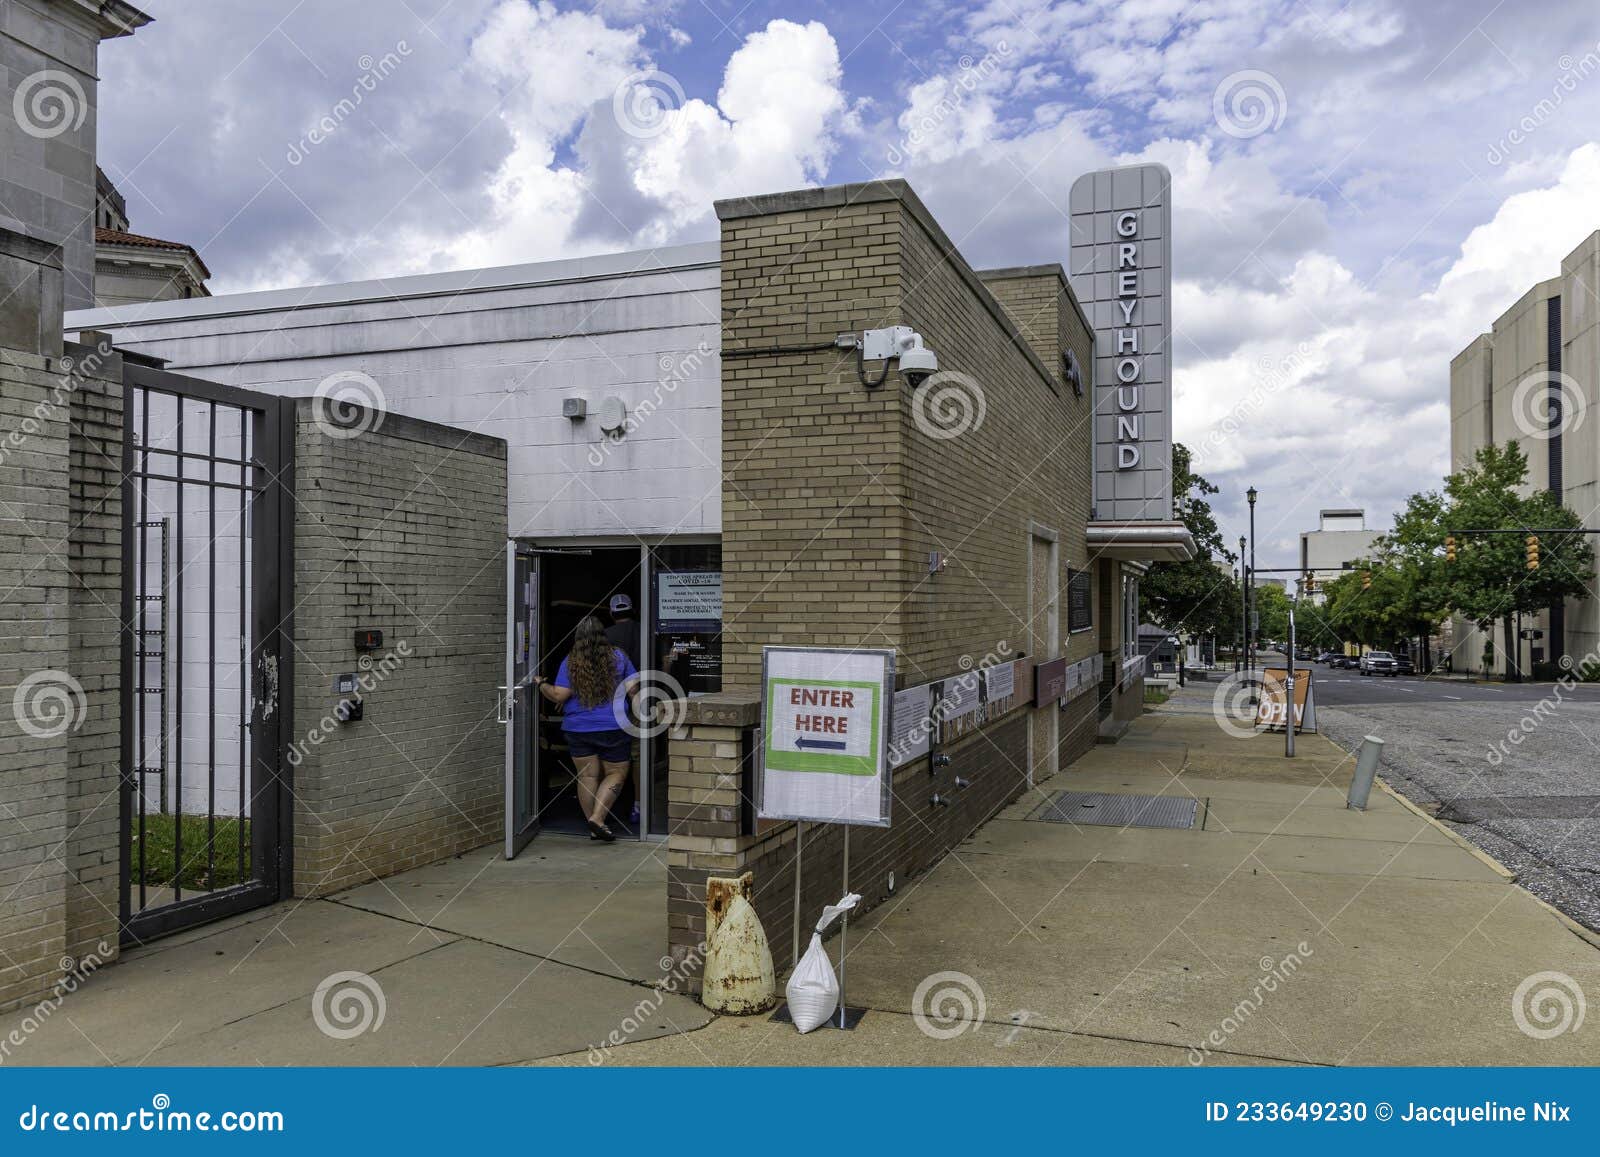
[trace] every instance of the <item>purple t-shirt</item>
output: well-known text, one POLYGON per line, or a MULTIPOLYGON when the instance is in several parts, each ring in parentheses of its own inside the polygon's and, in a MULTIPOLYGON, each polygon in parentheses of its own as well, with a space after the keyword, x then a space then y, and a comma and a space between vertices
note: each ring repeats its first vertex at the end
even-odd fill
MULTIPOLYGON (((562 728, 567 731, 590 732, 623 729, 627 723, 626 682, 637 673, 634 664, 622 650, 612 648, 618 674, 615 690, 610 701, 591 707, 584 706, 575 691, 563 704, 562 728)), ((554 682, 555 687, 572 688, 568 660, 563 658, 554 682)))

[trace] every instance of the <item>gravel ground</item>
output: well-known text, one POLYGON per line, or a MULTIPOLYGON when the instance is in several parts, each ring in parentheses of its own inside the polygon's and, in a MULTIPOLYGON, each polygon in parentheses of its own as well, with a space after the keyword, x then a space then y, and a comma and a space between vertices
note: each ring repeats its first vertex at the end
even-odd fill
POLYGON ((1558 702, 1553 694, 1541 702, 1455 703, 1424 701, 1337 707, 1318 705, 1318 724, 1331 739, 1352 751, 1368 733, 1386 740, 1382 776, 1394 787, 1517 874, 1520 884, 1590 929, 1600 930, 1600 702, 1558 702))

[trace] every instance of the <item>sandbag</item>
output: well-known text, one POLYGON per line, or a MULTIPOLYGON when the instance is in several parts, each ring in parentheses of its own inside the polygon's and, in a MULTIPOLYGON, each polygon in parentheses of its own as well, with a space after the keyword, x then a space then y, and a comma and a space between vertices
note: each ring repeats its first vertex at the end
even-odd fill
POLYGON ((796 966, 786 986, 786 995, 791 1018, 799 1033, 807 1033, 827 1022, 836 1010, 839 1002, 839 984, 821 936, 836 918, 859 904, 860 894, 850 893, 835 905, 826 906, 816 926, 808 948, 796 966))

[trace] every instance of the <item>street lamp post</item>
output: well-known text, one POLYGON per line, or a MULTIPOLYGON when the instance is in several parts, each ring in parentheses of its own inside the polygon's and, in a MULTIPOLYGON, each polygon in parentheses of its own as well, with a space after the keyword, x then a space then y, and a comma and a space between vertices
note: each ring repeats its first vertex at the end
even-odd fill
POLYGON ((1241 625, 1239 655, 1241 662, 1240 670, 1248 677, 1248 622, 1250 570, 1245 561, 1246 538, 1241 534, 1239 542, 1241 565, 1243 573, 1243 581, 1241 585, 1241 625))
MULTIPOLYGON (((1237 675, 1241 670, 1241 652, 1243 641, 1242 630, 1236 637, 1236 643, 1234 659, 1234 671, 1237 675)), ((1240 569, 1236 567, 1232 569, 1232 579, 1238 584, 1240 577, 1240 569)))
MULTIPOLYGON (((1249 564, 1252 580, 1248 587, 1250 612, 1255 612, 1256 601, 1253 580, 1255 570, 1254 549, 1255 532, 1254 525, 1255 507, 1258 493, 1252 485, 1247 491, 1247 499, 1249 510, 1249 564)), ((1250 632, 1251 645, 1246 653, 1253 662, 1258 643, 1256 636, 1259 626, 1252 618, 1246 622, 1250 632)))

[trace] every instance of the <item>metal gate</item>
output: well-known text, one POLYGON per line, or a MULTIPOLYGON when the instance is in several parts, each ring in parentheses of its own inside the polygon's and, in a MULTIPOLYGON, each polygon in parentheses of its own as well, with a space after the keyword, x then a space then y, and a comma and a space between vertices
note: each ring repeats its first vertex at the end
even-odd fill
POLYGON ((289 893, 290 796, 284 752, 290 694, 288 653, 292 456, 292 402, 174 374, 128 361, 124 377, 121 856, 121 924, 124 943, 134 943, 274 901, 289 893))

